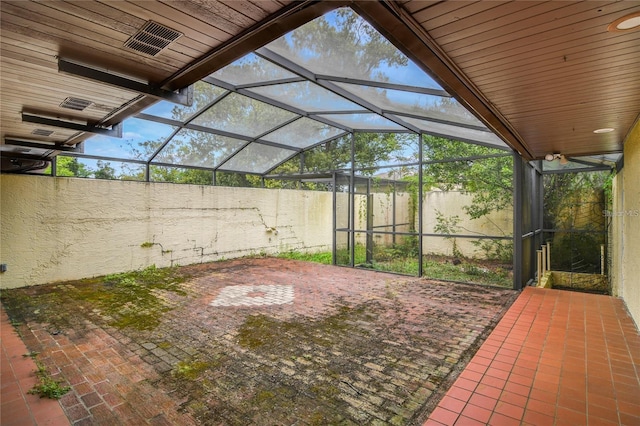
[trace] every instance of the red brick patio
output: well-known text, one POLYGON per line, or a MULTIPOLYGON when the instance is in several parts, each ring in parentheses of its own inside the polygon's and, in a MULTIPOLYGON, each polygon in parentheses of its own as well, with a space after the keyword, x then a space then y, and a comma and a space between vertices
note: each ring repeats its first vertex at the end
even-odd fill
MULTIPOLYGON (((372 360, 353 365, 337 384, 343 391, 352 392, 341 399, 364 411, 359 412, 364 424, 472 425, 477 424, 508 425, 574 425, 640 425, 640 336, 621 300, 606 296, 526 287, 460 374, 454 368, 444 385, 457 378, 433 411, 428 403, 412 415, 407 408, 441 394, 431 381, 420 386, 404 373, 419 377, 421 368, 419 357, 411 363, 394 344, 378 354, 364 353, 372 360), (382 391, 374 391, 375 381, 368 381, 367 371, 387 385, 382 391), (400 370, 391 370, 383 363, 394 355, 400 362, 400 370), (390 392, 391 387, 404 392, 417 385, 411 397, 390 392), (382 420, 390 407, 404 414, 382 420)), ((41 344, 47 365, 55 367, 74 390, 61 403, 26 394, 35 382, 33 360, 23 356, 28 351, 11 326, 3 308, 1 344, 2 348, 2 425, 34 425, 93 424, 100 419, 125 423, 182 424, 195 419, 176 410, 184 398, 157 391, 183 354, 168 345, 169 339, 165 334, 159 342, 135 343, 136 334, 126 335, 116 330, 92 326, 88 334, 70 330, 52 335, 47 328, 34 322, 30 346, 41 344)), ((256 274, 265 285, 299 280, 312 271, 312 284, 296 287, 295 315, 306 314, 313 322, 332 306, 332 299, 353 304, 365 299, 403 311, 409 321, 396 323, 404 335, 425 338, 424 328, 434 326, 433 315, 439 315, 439 321, 451 321, 438 306, 443 303, 466 318, 490 299, 481 294, 476 305, 455 306, 450 298, 454 287, 431 285, 389 275, 341 269, 344 275, 330 286, 326 285, 331 267, 306 267, 299 263, 281 263, 272 271, 254 268, 260 261, 244 267, 241 274, 229 275, 230 269, 221 269, 210 277, 238 281, 255 279, 256 274), (423 299, 415 299, 424 290, 423 299)), ((233 339, 232 330, 250 308, 214 307, 210 302, 221 293, 218 285, 205 276, 194 280, 194 287, 202 295, 195 299, 173 299, 173 304, 185 303, 185 318, 177 312, 166 319, 188 341, 186 324, 193 323, 228 345, 233 339), (210 307, 195 311, 203 303, 210 307)), ((292 355, 292 348, 281 348, 286 355, 272 362, 262 346, 257 354, 262 370, 274 373, 271 363, 284 373, 279 377, 288 383, 300 376, 300 383, 311 379, 299 367, 311 368, 315 359, 292 355)), ((381 334, 395 311, 385 311, 376 305, 383 322, 358 319, 354 341, 360 345, 371 330, 381 334)), ((263 382, 253 373, 248 376, 232 366, 223 384, 226 394, 245 395, 237 384, 248 381, 257 386, 263 382), (228 377, 236 377, 239 383, 229 382, 228 377)), ((289 316, 290 308, 259 306, 260 312, 289 316)), ((250 424, 268 424, 257 406, 253 409, 258 414, 250 424)), ((322 363, 332 363, 329 352, 319 354, 322 363)), ((330 404, 324 401, 339 414, 341 401, 330 404)), ((233 421, 233 412, 219 411, 226 416, 233 421)), ((251 291, 241 297, 256 297, 251 291)), ((455 346, 444 347, 451 353, 455 346)), ((416 355, 421 348, 411 348, 416 355)))

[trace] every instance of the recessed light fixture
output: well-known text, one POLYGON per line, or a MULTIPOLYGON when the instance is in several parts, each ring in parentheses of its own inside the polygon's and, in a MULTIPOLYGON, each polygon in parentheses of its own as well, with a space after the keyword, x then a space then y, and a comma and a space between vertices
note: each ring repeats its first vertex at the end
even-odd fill
POLYGON ((612 132, 613 131, 616 129, 612 128, 601 128, 593 131, 593 133, 599 134, 612 132))
POLYGON ((638 30, 640 29, 640 12, 634 12, 617 19, 608 26, 607 30, 610 32, 622 32, 638 30))

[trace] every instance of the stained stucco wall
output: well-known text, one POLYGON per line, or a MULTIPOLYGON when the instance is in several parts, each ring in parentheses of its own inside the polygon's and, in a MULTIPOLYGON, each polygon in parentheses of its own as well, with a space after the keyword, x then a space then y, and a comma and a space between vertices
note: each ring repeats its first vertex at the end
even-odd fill
POLYGON ((0 175, 0 218, 0 262, 8 265, 8 271, 0 274, 0 288, 10 288, 107 274, 137 269, 154 264, 159 267, 191 264, 264 252, 269 253, 291 250, 330 250, 332 239, 332 194, 323 192, 215 187, 204 186, 44 177, 19 175, 0 175))
POLYGON ((640 325, 640 194, 640 122, 636 122, 635 128, 624 143, 624 165, 622 176, 617 177, 617 184, 622 184, 622 199, 616 203, 618 210, 613 212, 620 221, 621 234, 617 237, 622 238, 620 274, 615 279, 614 286, 618 292, 619 296, 623 298, 629 310, 637 325, 640 325))
MULTIPOLYGON (((460 220, 458 224, 458 234, 485 236, 502 236, 511 237, 513 229, 513 213, 511 209, 493 212, 486 216, 478 219, 471 219, 462 207, 472 204, 472 196, 467 194, 454 191, 432 191, 425 194, 423 204, 423 229, 425 233, 437 234, 435 228, 437 224, 437 212, 440 212, 446 219, 457 215, 460 220)), ((428 237, 424 239, 423 248, 423 253, 452 256, 453 242, 441 237, 428 237)), ((471 242, 475 239, 456 238, 456 246, 464 256, 469 257, 484 258, 485 254, 471 242)), ((505 240, 505 244, 512 245, 511 240, 505 240)))

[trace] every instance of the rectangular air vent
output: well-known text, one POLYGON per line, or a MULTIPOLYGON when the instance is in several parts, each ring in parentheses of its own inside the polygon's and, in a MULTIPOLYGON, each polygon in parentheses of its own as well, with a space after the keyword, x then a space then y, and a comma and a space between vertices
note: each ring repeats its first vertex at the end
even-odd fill
POLYGON ((85 109, 93 103, 92 101, 71 97, 67 97, 60 105, 60 107, 74 110, 81 111, 85 109))
POLYGON ((42 129, 36 129, 32 131, 33 136, 34 135, 43 136, 47 137, 52 135, 54 132, 54 131, 42 129))
POLYGON ((143 27, 134 35, 125 42, 124 46, 128 48, 147 55, 153 56, 157 55, 172 42, 176 40, 184 34, 152 21, 147 21, 143 27))

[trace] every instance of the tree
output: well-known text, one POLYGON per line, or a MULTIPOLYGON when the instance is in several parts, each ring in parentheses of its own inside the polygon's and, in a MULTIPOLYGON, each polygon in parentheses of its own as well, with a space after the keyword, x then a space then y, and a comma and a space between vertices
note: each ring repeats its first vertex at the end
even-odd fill
POLYGON ((606 243, 606 222, 603 211, 608 208, 606 194, 610 192, 612 173, 599 171, 601 172, 580 172, 544 175, 544 215, 543 224, 544 228, 558 230, 551 234, 552 240, 553 266, 554 270, 594 273, 600 273, 600 245, 606 243))
POLYGON ((290 37, 282 37, 269 46, 279 51, 285 51, 305 59, 305 66, 313 70, 330 68, 332 75, 355 77, 361 79, 372 79, 380 81, 388 81, 388 73, 385 69, 408 64, 408 58, 379 33, 368 23, 349 8, 341 8, 330 14, 320 17, 293 31, 290 37))
POLYGON ((91 176, 92 172, 85 164, 79 162, 78 158, 60 155, 56 157, 56 176, 65 177, 82 177, 86 178, 91 176))
POLYGON ((444 161, 435 163, 428 163, 423 168, 423 178, 427 187, 434 187, 445 191, 457 189, 472 196, 472 203, 462 208, 473 220, 487 215, 495 211, 513 208, 513 160, 510 154, 498 149, 431 136, 425 135, 423 149, 425 161, 444 161), (497 155, 503 156, 477 159, 473 157, 497 155), (446 161, 457 158, 462 159, 455 161, 446 161))
MULTIPOLYGON (((408 64, 408 59, 372 27, 350 9, 346 8, 317 19, 291 33, 291 37, 282 37, 275 44, 295 55, 302 55, 318 65, 335 54, 345 59, 337 73, 385 81, 390 67, 408 64)), ((147 161, 161 148, 152 161, 173 164, 216 168, 225 159, 245 145, 245 141, 186 128, 182 128, 167 145, 164 140, 150 140, 131 148, 135 158, 147 161)), ((196 117, 191 123, 204 127, 255 137, 296 117, 293 113, 238 94, 232 93, 196 117)), ((237 83, 244 78, 255 80, 282 78, 282 69, 251 53, 215 74, 219 78, 237 83)), ((351 162, 351 147, 342 141, 333 141, 305 153, 305 171, 325 171, 343 168, 351 162)), ((390 134, 378 135, 358 135, 356 139, 357 164, 366 167, 388 158, 399 146, 402 136, 390 134)), ((170 118, 183 122, 189 120, 195 111, 203 109, 226 91, 200 80, 195 86, 193 107, 174 106, 170 118)), ((201 172, 152 167, 151 180, 193 183, 203 181, 208 172, 201 172)), ((309 83, 287 85, 278 85, 278 97, 290 99, 308 99, 314 95, 309 83)), ((255 186, 262 182, 259 176, 241 174, 234 177, 226 173, 217 173, 216 183, 255 186)), ((263 168, 253 169, 254 165, 274 163, 268 154, 259 153, 244 158, 241 169, 262 172, 263 168)), ((278 167, 278 173, 300 173, 300 159, 296 157, 278 167)), ((266 185, 279 187, 290 185, 274 180, 266 185)), ((291 134, 293 139, 300 134, 291 134)), ((297 141, 291 140, 293 146, 297 141)))
POLYGON ((99 159, 96 164, 97 170, 93 174, 94 178, 99 179, 118 179, 115 169, 111 166, 110 162, 105 162, 99 159))

